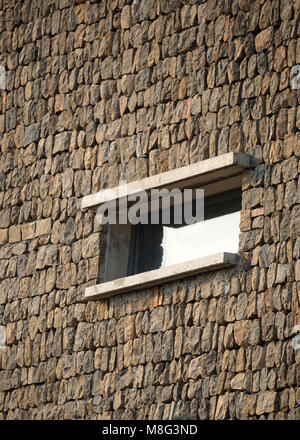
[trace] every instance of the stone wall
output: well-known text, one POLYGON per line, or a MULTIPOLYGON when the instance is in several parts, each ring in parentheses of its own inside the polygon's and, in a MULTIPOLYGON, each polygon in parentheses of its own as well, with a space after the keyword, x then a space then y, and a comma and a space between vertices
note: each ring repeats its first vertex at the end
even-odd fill
POLYGON ((300 0, 208 0, 105 0, 93 1, 53 0, 0 0, 0 64, 6 68, 6 88, 0 91, 0 325, 6 329, 6 347, 0 351, 0 419, 103 418, 169 418, 190 416, 202 419, 300 418, 300 351, 293 348, 293 326, 298 323, 300 292, 300 215, 299 192, 300 120, 300 92, 291 87, 292 67, 300 61, 300 0), (150 289, 117 296, 108 300, 81 302, 85 287, 96 283, 101 257, 101 231, 92 212, 81 212, 78 202, 82 196, 117 184, 121 180, 131 181, 228 152, 237 151, 253 154, 264 161, 254 171, 246 174, 243 186, 240 250, 245 262, 242 266, 210 273, 150 289))

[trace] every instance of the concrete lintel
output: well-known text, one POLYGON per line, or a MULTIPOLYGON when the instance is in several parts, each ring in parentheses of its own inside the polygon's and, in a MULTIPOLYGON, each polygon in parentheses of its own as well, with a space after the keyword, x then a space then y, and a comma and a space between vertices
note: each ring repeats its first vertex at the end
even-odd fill
POLYGON ((196 259, 170 266, 168 266, 138 274, 121 278, 115 280, 92 286, 86 288, 84 301, 102 299, 114 296, 114 295, 150 287, 154 285, 159 285, 173 280, 180 279, 200 273, 231 266, 239 263, 240 259, 238 254, 223 252, 220 253, 196 259))
POLYGON ((231 152, 221 155, 186 166, 165 172, 120 186, 100 191, 94 194, 86 196, 81 199, 81 209, 94 208, 104 203, 134 194, 138 194, 141 191, 148 191, 154 188, 184 188, 192 185, 203 186, 210 184, 215 181, 219 181, 226 178, 240 174, 246 169, 251 168, 262 162, 258 159, 248 154, 231 152))

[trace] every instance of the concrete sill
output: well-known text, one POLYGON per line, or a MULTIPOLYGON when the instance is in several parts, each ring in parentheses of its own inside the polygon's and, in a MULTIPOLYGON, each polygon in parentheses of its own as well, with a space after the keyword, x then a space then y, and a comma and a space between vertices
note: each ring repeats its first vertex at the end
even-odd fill
POLYGON ((180 279, 197 274, 223 268, 229 267, 237 264, 240 262, 240 258, 238 254, 223 252, 220 253, 196 259, 170 266, 168 266, 142 273, 122 278, 96 285, 86 288, 84 301, 102 299, 111 297, 117 294, 138 290, 161 284, 178 279, 180 279))
POLYGON ((165 188, 169 189, 176 188, 182 189, 193 186, 205 189, 205 196, 207 196, 235 188, 241 185, 243 170, 254 167, 260 163, 260 160, 248 154, 231 152, 186 166, 162 173, 110 189, 106 189, 90 195, 86 196, 81 199, 81 209, 85 210, 90 208, 95 209, 101 204, 139 193, 141 190, 145 191, 149 191, 154 188, 158 189, 165 188))

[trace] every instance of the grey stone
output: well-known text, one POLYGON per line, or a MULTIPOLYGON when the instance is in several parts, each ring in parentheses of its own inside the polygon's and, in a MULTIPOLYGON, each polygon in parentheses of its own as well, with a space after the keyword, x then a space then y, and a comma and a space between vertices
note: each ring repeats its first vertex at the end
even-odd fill
POLYGON ((37 142, 39 138, 40 130, 40 123, 34 123, 27 127, 25 127, 24 140, 23 145, 24 143, 24 147, 25 147, 31 143, 33 142, 37 142))

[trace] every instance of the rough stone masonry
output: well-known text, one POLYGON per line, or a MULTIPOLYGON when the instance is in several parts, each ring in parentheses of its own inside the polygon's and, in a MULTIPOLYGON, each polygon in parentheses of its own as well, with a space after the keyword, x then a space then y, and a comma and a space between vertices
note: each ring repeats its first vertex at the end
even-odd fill
POLYGON ((0 325, 5 328, 5 347, 0 350, 0 419, 161 419, 191 417, 201 419, 300 419, 300 351, 293 348, 293 327, 299 323, 300 279, 300 197, 299 193, 300 119, 300 91, 291 86, 293 66, 300 64, 300 0, 43 0, 0 0, 0 63, 6 69, 6 85, 0 92, 0 325), (82 196, 117 185, 121 180, 132 181, 222 154, 230 151, 249 153, 263 160, 261 164, 244 176, 242 201, 240 251, 245 264, 100 301, 82 302, 84 288, 96 284, 103 253, 101 243, 102 229, 95 221, 94 212, 81 212, 78 202, 82 196))

